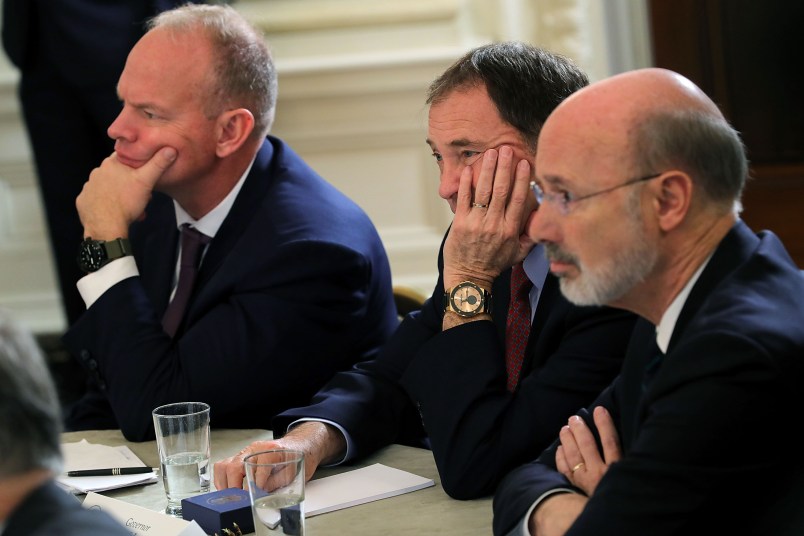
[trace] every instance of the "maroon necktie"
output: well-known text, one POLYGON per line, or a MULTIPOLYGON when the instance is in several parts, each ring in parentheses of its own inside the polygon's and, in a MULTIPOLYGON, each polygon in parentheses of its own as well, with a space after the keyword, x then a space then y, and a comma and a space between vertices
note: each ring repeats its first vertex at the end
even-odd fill
POLYGON ((181 253, 178 282, 174 296, 166 309, 162 322, 164 330, 173 337, 181 321, 190 298, 200 262, 205 245, 212 239, 185 223, 181 227, 181 253))
POLYGON ((530 333, 531 321, 531 311, 529 294, 532 284, 524 271, 522 262, 512 267, 510 288, 511 290, 506 329, 506 352, 507 386, 508 390, 513 392, 517 384, 522 366, 525 351, 530 333))

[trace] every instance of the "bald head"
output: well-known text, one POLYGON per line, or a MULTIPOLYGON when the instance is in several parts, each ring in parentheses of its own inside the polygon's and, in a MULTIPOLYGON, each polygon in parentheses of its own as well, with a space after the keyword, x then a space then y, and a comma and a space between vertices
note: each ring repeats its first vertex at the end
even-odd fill
POLYGON ((601 165, 622 169, 618 173, 625 176, 636 176, 676 169, 689 174, 707 206, 713 206, 720 210, 732 211, 738 204, 747 174, 747 163, 742 142, 713 101, 699 88, 685 77, 666 69, 651 68, 626 72, 595 83, 577 92, 564 101, 546 121, 540 141, 546 149, 563 144, 562 158, 585 158, 590 169, 601 169, 601 165))
POLYGON ((580 91, 567 100, 567 107, 576 106, 594 110, 604 107, 610 112, 625 118, 637 119, 641 116, 681 109, 709 114, 716 118, 724 119, 721 112, 703 91, 685 77, 669 70, 656 68, 650 68, 626 72, 595 83, 593 86, 580 91))

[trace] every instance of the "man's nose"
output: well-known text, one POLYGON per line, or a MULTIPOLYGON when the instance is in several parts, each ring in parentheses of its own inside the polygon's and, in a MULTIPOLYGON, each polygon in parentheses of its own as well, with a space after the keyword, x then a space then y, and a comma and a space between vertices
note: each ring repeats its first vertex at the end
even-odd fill
POLYGON ((107 134, 112 140, 124 139, 131 142, 133 137, 132 130, 127 126, 126 117, 125 119, 126 111, 124 107, 107 129, 107 134))
POLYGON ((558 215, 554 207, 550 206, 550 203, 543 203, 532 213, 527 224, 527 233, 530 239, 536 242, 556 242, 560 240, 561 235, 559 222, 556 219, 558 215))
POLYGON ((441 198, 447 200, 456 196, 458 191, 462 169, 461 166, 450 165, 445 163, 440 175, 440 180, 438 192, 441 198))

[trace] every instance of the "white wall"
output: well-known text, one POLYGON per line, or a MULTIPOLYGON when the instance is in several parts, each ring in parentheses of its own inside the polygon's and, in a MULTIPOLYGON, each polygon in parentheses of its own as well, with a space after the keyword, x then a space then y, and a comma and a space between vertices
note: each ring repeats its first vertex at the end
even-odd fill
MULTIPOLYGON (((395 284, 409 285, 429 295, 436 278, 436 253, 443 234, 452 215, 437 195, 438 171, 425 143, 427 111, 423 103, 427 84, 469 48, 493 40, 522 39, 574 58, 595 80, 617 72, 650 64, 645 6, 643 0, 325 0, 239 0, 233 5, 265 31, 279 70, 278 111, 273 133, 288 141, 317 171, 363 206, 378 227, 390 257, 395 284)), ((21 321, 36 332, 64 330, 64 326, 31 159, 16 98, 17 75, 4 56, 0 58, 0 305, 10 308, 21 321)))

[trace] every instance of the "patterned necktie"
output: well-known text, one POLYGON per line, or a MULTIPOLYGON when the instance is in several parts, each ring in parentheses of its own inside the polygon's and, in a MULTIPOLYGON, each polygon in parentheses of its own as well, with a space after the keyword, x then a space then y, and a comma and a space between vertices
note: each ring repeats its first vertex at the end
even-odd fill
POLYGON ((529 294, 532 284, 524 271, 522 263, 513 266, 511 274, 511 294, 506 329, 506 353, 507 387, 510 392, 514 391, 518 381, 530 332, 531 322, 531 311, 529 294))
POLYGON ((200 262, 205 245, 212 239, 186 224, 181 225, 181 253, 178 282, 173 298, 166 309, 162 322, 164 330, 173 337, 181 321, 190 298, 200 262))

